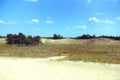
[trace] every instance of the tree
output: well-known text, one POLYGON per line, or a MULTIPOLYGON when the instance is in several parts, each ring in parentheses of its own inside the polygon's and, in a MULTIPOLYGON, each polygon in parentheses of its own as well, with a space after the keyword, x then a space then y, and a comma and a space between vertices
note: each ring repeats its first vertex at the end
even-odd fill
POLYGON ((12 34, 7 34, 7 38, 6 41, 7 39, 7 44, 14 44, 14 39, 12 34))
POLYGON ((40 36, 36 36, 34 37, 32 42, 34 42, 31 44, 35 45, 39 43, 40 43, 40 36))
POLYGON ((84 34, 76 38, 79 39, 90 39, 94 37, 95 36, 92 36, 88 34, 84 34))
POLYGON ((32 36, 27 36, 29 37, 26 37, 25 43, 28 47, 28 45, 32 45, 33 41, 33 40, 32 36))
POLYGON ((61 34, 56 35, 58 34, 54 34, 53 37, 53 39, 63 39, 63 36, 59 35, 61 34))
MULTIPOLYGON (((19 35, 13 34, 7 34, 7 38, 6 41, 7 39, 7 44, 13 44, 24 45, 28 45, 26 46, 31 45, 36 45, 40 43, 40 36, 36 36, 32 37, 33 36, 27 36, 27 37, 22 33, 17 34, 19 35)), ((41 41, 41 43, 42 43, 42 42, 41 41)))
POLYGON ((24 44, 25 42, 26 37, 23 33, 19 33, 18 36, 18 44, 24 44))

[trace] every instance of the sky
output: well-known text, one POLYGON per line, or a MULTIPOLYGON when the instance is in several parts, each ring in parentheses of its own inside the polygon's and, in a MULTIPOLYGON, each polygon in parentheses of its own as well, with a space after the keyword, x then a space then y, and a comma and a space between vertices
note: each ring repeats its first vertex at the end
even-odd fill
POLYGON ((87 34, 99 36, 101 35, 116 36, 120 36, 120 0, 0 0, 0 35, 4 35, 4 36, 10 33, 14 34, 18 34, 20 32, 24 33, 26 35, 39 35, 43 37, 46 37, 53 36, 53 34, 59 34, 65 37, 74 37, 79 36, 83 34, 87 34))

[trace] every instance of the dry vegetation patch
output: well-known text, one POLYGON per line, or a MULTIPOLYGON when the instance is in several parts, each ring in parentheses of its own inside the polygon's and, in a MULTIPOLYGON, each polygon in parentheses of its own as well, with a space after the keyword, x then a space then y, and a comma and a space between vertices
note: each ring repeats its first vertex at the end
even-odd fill
POLYGON ((42 39, 43 43, 43 45, 33 46, 24 46, 12 45, 0 44, 0 56, 4 56, 21 57, 41 57, 58 56, 67 56, 67 57, 63 59, 78 61, 78 60, 89 61, 96 62, 113 63, 120 63, 120 41, 113 40, 107 39, 101 38, 103 39, 90 39, 86 40, 68 39, 53 40, 51 39, 42 39))

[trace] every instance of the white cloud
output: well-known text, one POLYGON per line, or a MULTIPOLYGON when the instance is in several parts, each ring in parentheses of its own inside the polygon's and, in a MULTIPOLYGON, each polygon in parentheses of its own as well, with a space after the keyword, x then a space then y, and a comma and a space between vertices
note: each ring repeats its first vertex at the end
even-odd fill
POLYGON ((94 22, 100 22, 100 20, 99 19, 95 17, 91 17, 90 19, 89 17, 89 21, 94 22))
POLYGON ((5 24, 5 21, 1 20, 0 19, 0 24, 5 24))
POLYGON ((112 1, 117 2, 119 0, 114 0, 112 1))
POLYGON ((51 19, 51 17, 47 17, 47 19, 51 19))
POLYGON ((2 20, 0 20, 0 24, 21 24, 15 21, 8 21, 6 22, 2 20))
POLYGON ((19 23, 14 21, 10 21, 5 24, 21 24, 19 23))
POLYGON ((32 19, 31 21, 27 21, 24 23, 36 23, 36 24, 40 22, 39 19, 32 19))
POLYGON ((87 26, 85 25, 76 25, 78 26, 74 26, 73 29, 87 29, 87 26))
POLYGON ((119 17, 118 15, 117 20, 120 21, 120 16, 119 17))
POLYGON ((40 31, 42 29, 38 28, 33 29, 36 31, 40 31))
POLYGON ((106 13, 100 12, 99 13, 95 13, 94 15, 99 16, 100 15, 104 15, 106 13))
POLYGON ((110 20, 107 19, 102 21, 105 23, 109 24, 113 24, 116 23, 110 20))
POLYGON ((92 17, 88 19, 90 20, 88 21, 93 22, 101 23, 110 24, 114 24, 116 22, 106 19, 101 20, 103 19, 99 19, 95 17, 92 17))
POLYGON ((26 0, 24 1, 31 2, 38 2, 40 0, 26 0))
POLYGON ((55 22, 51 20, 46 20, 46 23, 49 24, 53 24, 55 22))
POLYGON ((32 19, 32 23, 39 23, 39 20, 37 19, 32 19))
POLYGON ((87 0, 87 3, 91 3, 91 0, 87 0))

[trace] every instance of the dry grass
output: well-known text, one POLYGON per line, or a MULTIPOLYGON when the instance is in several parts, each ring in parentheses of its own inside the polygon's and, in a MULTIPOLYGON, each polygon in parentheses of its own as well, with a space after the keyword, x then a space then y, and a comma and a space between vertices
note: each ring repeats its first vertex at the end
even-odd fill
POLYGON ((35 46, 31 46, 25 47, 27 46, 8 45, 4 44, 0 44, 0 56, 4 56, 21 57, 43 57, 54 56, 65 55, 68 56, 64 59, 77 61, 79 60, 95 62, 113 63, 117 63, 120 64, 120 41, 116 41, 108 39, 98 39, 82 40, 65 39, 59 40, 48 40, 44 39, 44 43, 43 45, 35 46))

